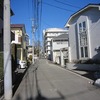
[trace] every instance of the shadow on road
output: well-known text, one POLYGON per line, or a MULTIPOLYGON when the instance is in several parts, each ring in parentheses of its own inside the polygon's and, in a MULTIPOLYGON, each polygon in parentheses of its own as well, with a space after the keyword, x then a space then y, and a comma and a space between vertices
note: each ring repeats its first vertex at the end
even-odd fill
MULTIPOLYGON (((36 98, 32 99, 33 98, 29 99, 26 100, 65 100, 65 96, 64 98, 63 94, 59 93, 61 92, 57 90, 56 92, 58 93, 60 97, 50 98, 48 98, 42 95, 40 87, 39 88, 38 77, 37 75, 38 73, 37 74, 38 70, 39 65, 34 72, 33 72, 35 76, 34 75, 35 79, 34 81, 36 82, 37 95, 36 98)), ((51 80, 47 79, 49 83, 50 83, 53 88, 54 88, 54 85, 49 81, 51 80)), ((44 73, 44 77, 47 78, 45 74, 44 73)))
MULTIPOLYGON (((46 71, 41 70, 41 66, 40 66, 37 64, 35 65, 30 68, 29 69, 26 73, 24 79, 25 79, 23 83, 25 84, 23 85, 25 89, 25 90, 23 89, 25 93, 24 95, 23 94, 23 92, 21 95, 21 90, 20 92, 14 100, 65 100, 69 100, 70 97, 72 100, 72 97, 77 96, 77 97, 81 97, 81 95, 85 94, 85 95, 91 92, 92 90, 92 92, 98 89, 99 88, 93 87, 92 86, 87 89, 84 90, 83 88, 83 90, 75 91, 72 93, 66 93, 66 95, 62 94, 60 90, 56 87, 55 86, 49 78, 45 72, 46 71), (39 79, 40 79, 39 75, 42 75, 38 72, 41 72, 43 76, 44 79, 45 77, 45 82, 46 80, 49 84, 51 88, 52 87, 54 89, 56 89, 56 91, 53 91, 57 93, 55 94, 59 94, 57 96, 49 98, 50 97, 48 97, 44 94, 42 92, 43 86, 42 88, 41 83, 39 79), (24 96, 24 99, 23 99, 22 95, 23 97, 24 96)), ((70 91, 65 91, 68 92, 70 91)), ((52 94, 51 95, 52 97, 52 94)))
POLYGON ((36 87, 38 94, 35 100, 48 100, 46 97, 42 96, 39 86, 37 76, 37 68, 35 71, 35 75, 36 87))
MULTIPOLYGON (((41 89, 40 86, 41 83, 39 83, 38 76, 39 78, 38 74, 39 70, 38 72, 39 68, 39 64, 35 64, 37 65, 34 65, 34 69, 33 67, 29 68, 29 69, 26 73, 24 79, 25 77, 25 97, 26 99, 24 100, 65 100, 65 96, 64 98, 63 94, 59 93, 61 92, 57 90, 58 91, 54 91, 59 95, 58 97, 50 98, 44 96, 41 92, 42 87, 41 89), (35 92, 33 91, 37 91, 37 95, 35 96, 34 97, 35 92)), ((44 72, 43 73, 44 76, 42 77, 45 77, 48 82, 49 82, 52 87, 53 89, 54 87, 54 86, 50 81, 48 78, 47 80, 48 76, 47 78, 44 72)), ((17 96, 15 100, 22 100, 22 98, 20 94, 18 95, 17 96)), ((20 78, 18 83, 23 79, 21 78, 20 78)), ((19 83, 18 85, 15 86, 18 87, 19 83)), ((37 63, 39 63, 38 61, 37 63)))
POLYGON ((87 73, 83 74, 79 74, 82 73, 80 72, 85 70, 82 70, 74 69, 73 72, 74 72, 80 75, 90 79, 93 80, 95 80, 94 73, 96 72, 90 71, 84 71, 87 73), (78 71, 81 73, 79 73, 75 72, 78 71))
MULTIPOLYGON (((15 80, 13 83, 13 95, 14 95, 22 80, 25 74, 28 69, 28 66, 27 69, 23 69, 21 70, 26 70, 22 73, 15 72, 14 74, 15 78, 14 80, 15 80)), ((20 100, 19 98, 18 100, 20 100)))

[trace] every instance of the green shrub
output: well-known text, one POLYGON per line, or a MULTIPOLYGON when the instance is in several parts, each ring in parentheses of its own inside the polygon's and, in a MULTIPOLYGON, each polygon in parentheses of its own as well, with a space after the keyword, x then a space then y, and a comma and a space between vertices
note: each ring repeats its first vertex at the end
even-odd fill
POLYGON ((30 61, 32 61, 32 55, 30 55, 29 58, 30 61))

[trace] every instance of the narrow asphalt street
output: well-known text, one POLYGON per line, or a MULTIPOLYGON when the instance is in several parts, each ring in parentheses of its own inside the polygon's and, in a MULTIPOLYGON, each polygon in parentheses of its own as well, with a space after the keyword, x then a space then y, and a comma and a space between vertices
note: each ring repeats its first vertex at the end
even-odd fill
POLYGON ((73 73, 67 70, 63 69, 58 66, 48 62, 48 61, 44 59, 41 59, 37 61, 34 66, 30 66, 30 67, 27 71, 23 79, 14 95, 12 100, 100 100, 100 88, 94 86, 90 84, 89 85, 89 80, 86 79, 81 77, 80 76, 73 73))

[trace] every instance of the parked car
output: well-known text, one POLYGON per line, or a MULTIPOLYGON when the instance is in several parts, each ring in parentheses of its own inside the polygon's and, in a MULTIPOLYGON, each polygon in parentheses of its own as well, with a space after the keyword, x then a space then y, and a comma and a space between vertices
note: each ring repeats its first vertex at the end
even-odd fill
POLYGON ((17 62, 18 68, 23 69, 24 69, 28 66, 25 65, 27 65, 26 62, 27 61, 21 60, 17 60, 17 62))

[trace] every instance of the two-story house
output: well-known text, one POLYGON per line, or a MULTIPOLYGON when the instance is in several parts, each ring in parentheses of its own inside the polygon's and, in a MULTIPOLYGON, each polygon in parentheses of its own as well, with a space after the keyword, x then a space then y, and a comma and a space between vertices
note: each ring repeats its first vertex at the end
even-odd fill
POLYGON ((70 52, 69 58, 70 62, 73 62, 79 60, 85 60, 90 59, 99 60, 100 62, 100 4, 90 4, 86 6, 75 13, 71 15, 65 26, 66 27, 69 29, 69 41, 70 47, 69 54, 70 52))
MULTIPOLYGON (((60 35, 56 37, 51 40, 51 54, 52 58, 51 56, 53 62, 59 64, 63 65, 62 64, 62 61, 65 62, 64 55, 63 56, 63 60, 61 60, 61 51, 62 53, 67 52, 67 50, 63 48, 68 48, 68 34, 63 34, 61 35, 60 35)), ((64 64, 64 63, 63 62, 63 64, 64 64)))
POLYGON ((11 24, 11 30, 15 35, 15 40, 11 42, 17 45, 17 59, 22 61, 25 60, 26 61, 27 54, 26 53, 26 32, 25 25, 23 24, 11 24))

